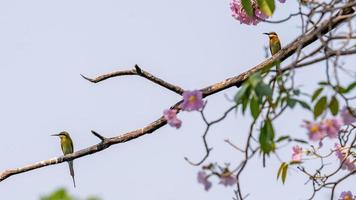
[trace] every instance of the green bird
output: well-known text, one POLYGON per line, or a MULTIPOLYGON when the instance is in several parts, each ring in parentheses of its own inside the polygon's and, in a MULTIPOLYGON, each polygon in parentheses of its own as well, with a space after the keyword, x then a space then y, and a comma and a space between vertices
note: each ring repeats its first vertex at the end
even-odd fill
MULTIPOLYGON (((61 148, 64 155, 70 154, 74 152, 73 143, 71 138, 68 132, 64 131, 63 131, 58 134, 54 134, 51 136, 57 136, 60 138, 61 148)), ((68 161, 70 173, 71 177, 72 176, 74 187, 76 187, 74 176, 74 174, 73 161, 68 161)))
POLYGON ((276 54, 281 48, 281 44, 278 36, 275 32, 268 32, 270 33, 265 33, 263 34, 268 35, 269 39, 269 45, 270 51, 272 55, 272 56, 276 54))
MULTIPOLYGON (((268 35, 269 39, 269 45, 270 51, 273 57, 273 55, 274 55, 281 50, 281 45, 278 35, 277 36, 276 32, 270 32, 268 33, 264 33, 262 34, 268 35)), ((276 68, 278 73, 279 73, 280 67, 280 61, 277 61, 276 64, 276 68)))

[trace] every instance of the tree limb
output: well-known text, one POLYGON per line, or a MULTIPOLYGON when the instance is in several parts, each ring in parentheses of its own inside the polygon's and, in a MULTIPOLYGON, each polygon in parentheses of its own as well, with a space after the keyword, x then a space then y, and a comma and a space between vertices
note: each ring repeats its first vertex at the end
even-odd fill
POLYGON ((180 95, 184 92, 184 90, 178 86, 169 83, 161 79, 156 77, 148 72, 147 72, 143 70, 137 65, 135 65, 134 69, 129 70, 119 71, 113 72, 98 76, 99 77, 94 78, 90 78, 85 76, 81 74, 82 77, 87 80, 93 83, 97 83, 105 80, 111 78, 119 76, 135 75, 143 77, 157 84, 174 92, 180 95))

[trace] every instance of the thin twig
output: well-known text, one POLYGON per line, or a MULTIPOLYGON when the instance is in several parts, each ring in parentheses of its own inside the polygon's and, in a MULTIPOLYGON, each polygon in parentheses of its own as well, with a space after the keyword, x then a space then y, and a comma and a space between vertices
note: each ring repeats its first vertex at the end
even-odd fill
POLYGON ((91 130, 91 133, 97 137, 102 141, 106 140, 106 138, 93 130, 91 130))

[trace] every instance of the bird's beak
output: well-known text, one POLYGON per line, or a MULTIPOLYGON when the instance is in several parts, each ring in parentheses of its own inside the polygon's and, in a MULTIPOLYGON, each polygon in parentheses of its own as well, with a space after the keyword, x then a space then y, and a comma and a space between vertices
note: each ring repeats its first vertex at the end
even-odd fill
POLYGON ((59 136, 59 134, 53 134, 50 136, 59 136))
POLYGON ((269 33, 268 33, 264 33, 262 34, 269 35, 269 33))

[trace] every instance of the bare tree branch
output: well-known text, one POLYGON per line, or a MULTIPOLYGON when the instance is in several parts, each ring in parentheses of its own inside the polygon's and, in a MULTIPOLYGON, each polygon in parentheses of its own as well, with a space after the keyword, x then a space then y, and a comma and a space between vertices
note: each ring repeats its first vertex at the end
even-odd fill
POLYGON ((104 140, 108 139, 98 133, 92 130, 92 132, 91 130, 92 134, 99 138, 101 141, 106 141, 104 140))
POLYGON ((202 164, 209 156, 210 152, 211 152, 212 148, 208 146, 207 138, 206 138, 211 126, 225 119, 231 111, 233 111, 237 106, 235 105, 231 107, 226 111, 225 111, 223 115, 217 119, 213 121, 209 122, 208 121, 205 116, 204 111, 206 104, 206 102, 200 112, 203 120, 206 126, 204 133, 202 137, 205 149, 205 154, 201 160, 195 163, 191 161, 186 157, 184 159, 190 164, 194 166, 198 166, 202 164))
POLYGON ((180 95, 185 91, 180 87, 167 82, 161 79, 156 77, 148 72, 147 72, 143 70, 137 65, 135 65, 134 69, 121 71, 118 71, 101 75, 95 78, 90 78, 83 75, 81 75, 83 78, 93 83, 97 83, 105 80, 111 78, 120 76, 135 75, 140 76, 149 80, 157 84, 174 92, 180 95))
POLYGON ((344 51, 335 51, 327 52, 326 55, 317 58, 311 59, 313 60, 307 61, 296 65, 292 65, 295 63, 293 63, 282 69, 282 73, 283 72, 290 70, 294 68, 299 68, 314 64, 319 62, 330 58, 331 57, 336 56, 340 56, 356 54, 356 50, 348 50, 344 51))

